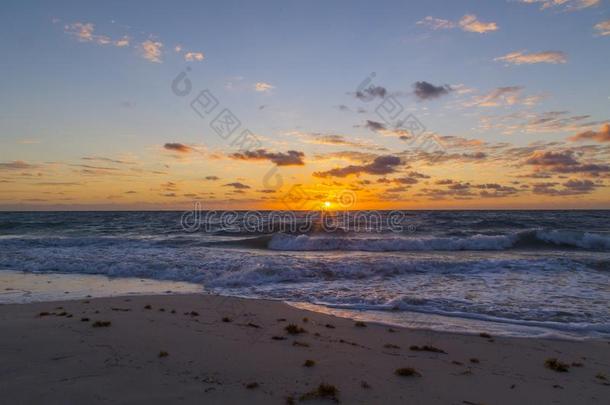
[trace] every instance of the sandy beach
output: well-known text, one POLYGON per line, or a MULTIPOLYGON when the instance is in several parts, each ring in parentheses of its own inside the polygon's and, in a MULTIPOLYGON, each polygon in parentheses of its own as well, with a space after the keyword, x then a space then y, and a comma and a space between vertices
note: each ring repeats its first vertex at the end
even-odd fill
POLYGON ((479 336, 411 330, 379 324, 365 323, 297 309, 277 301, 251 300, 199 294, 177 295, 100 298, 67 301, 0 305, 0 391, 6 403, 165 403, 170 402, 215 404, 242 403, 272 404, 331 402, 373 404, 587 404, 606 403, 610 389, 610 341, 570 341, 479 336), (558 363, 544 364, 553 357, 558 363))

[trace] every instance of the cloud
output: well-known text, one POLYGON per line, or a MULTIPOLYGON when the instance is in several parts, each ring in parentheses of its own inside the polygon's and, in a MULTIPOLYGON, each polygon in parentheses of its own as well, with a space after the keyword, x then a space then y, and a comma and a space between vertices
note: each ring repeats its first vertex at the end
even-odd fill
POLYGON ((594 140, 601 143, 610 142, 610 124, 605 123, 599 131, 590 131, 592 130, 582 132, 575 135, 567 139, 571 141, 579 141, 594 140))
POLYGON ((370 120, 367 120, 364 126, 368 129, 376 132, 379 131, 385 130, 386 129, 385 125, 379 122, 370 120))
POLYGON ((381 86, 372 86, 372 85, 367 88, 360 90, 355 93, 355 97, 361 100, 366 101, 371 101, 377 97, 382 99, 386 97, 387 93, 387 89, 381 86))
POLYGON ((21 160, 17 160, 15 161, 4 163, 0 163, 0 170, 20 170, 33 169, 39 166, 33 165, 21 160))
POLYGON ((609 36, 610 34, 610 20, 606 20, 595 25, 594 28, 597 32, 597 35, 602 36, 609 36))
POLYGON ((239 182, 231 182, 233 183, 229 183, 222 186, 227 187, 231 187, 237 190, 239 190, 250 189, 251 187, 243 183, 239 182))
POLYGON ((518 0, 522 3, 533 4, 540 4, 540 9, 544 10, 556 8, 561 8, 565 11, 576 11, 581 10, 587 8, 596 6, 600 4, 601 0, 518 0))
POLYGON ((465 31, 478 33, 482 34, 495 31, 499 29, 496 23, 492 22, 486 23, 482 22, 477 19, 476 15, 465 15, 459 22, 460 27, 465 31))
POLYGON ((204 59, 204 54, 200 52, 188 52, 184 54, 184 57, 185 61, 203 61, 204 59))
POLYGON ((257 82, 254 87, 255 91, 260 92, 267 92, 271 91, 274 87, 274 86, 268 83, 264 82, 257 82))
POLYGON ((482 34, 489 32, 497 31, 499 28, 496 22, 485 22, 479 21, 476 15, 468 14, 462 17, 457 23, 449 20, 428 16, 417 22, 418 25, 422 25, 432 29, 433 30, 443 30, 459 28, 466 32, 472 32, 482 34))
POLYGON ((535 166, 537 171, 565 174, 576 173, 582 173, 593 177, 597 177, 601 175, 610 173, 610 165, 593 163, 582 163, 577 158, 577 154, 573 150, 553 151, 543 151, 539 150, 533 152, 531 156, 526 159, 523 164, 535 166))
POLYGON ((343 146, 358 148, 369 148, 380 149, 380 147, 368 141, 354 140, 347 139, 345 136, 337 134, 308 133, 297 132, 291 132, 290 135, 295 135, 301 138, 304 143, 315 144, 320 145, 343 146))
POLYGON ((185 145, 181 143, 165 143, 163 147, 167 150, 173 151, 181 153, 189 153, 194 151, 195 149, 189 146, 185 145))
POLYGON ((503 56, 495 58, 494 61, 502 61, 508 63, 517 65, 528 64, 548 63, 553 64, 563 64, 567 62, 567 56, 564 52, 558 51, 549 51, 534 53, 526 53, 526 51, 516 51, 503 56))
POLYGON ((264 149, 260 149, 252 151, 238 152, 230 155, 231 158, 241 160, 268 160, 274 163, 278 166, 304 165, 305 164, 303 160, 304 156, 305 156, 303 152, 292 150, 285 152, 270 152, 264 149))
POLYGON ((368 174, 375 175, 382 175, 392 173, 396 171, 396 168, 402 164, 400 157, 389 155, 377 156, 372 163, 361 165, 352 165, 341 168, 337 168, 322 172, 314 172, 312 176, 321 178, 330 177, 346 177, 350 175, 368 174))
POLYGON ((436 86, 432 84, 425 81, 419 81, 413 84, 415 96, 421 100, 425 100, 437 98, 450 93, 453 89, 448 85, 436 86))
POLYGON ((141 43, 141 48, 142 56, 149 61, 157 63, 161 63, 162 51, 163 45, 161 42, 149 40, 147 40, 141 43))
POLYGON ((464 102, 464 106, 470 107, 474 106, 487 107, 522 105, 529 106, 535 105, 544 97, 541 95, 535 95, 525 96, 522 94, 524 88, 520 86, 508 86, 506 87, 500 87, 493 90, 486 94, 473 97, 471 101, 464 102))
POLYGON ((110 36, 94 34, 95 28, 94 24, 90 23, 75 22, 64 26, 65 33, 74 37, 80 42, 91 42, 96 43, 99 45, 113 45, 119 47, 124 47, 129 46, 130 40, 128 36, 124 36, 118 40, 114 40, 109 37, 110 36))
POLYGON ((602 185, 600 185, 588 180, 571 179, 562 184, 563 188, 559 189, 555 188, 560 184, 556 182, 533 183, 532 193, 536 194, 552 196, 563 196, 589 194, 602 185))
POLYGON ((126 47, 130 45, 130 38, 126 36, 121 37, 123 38, 114 41, 114 45, 118 47, 126 47))
POLYGON ((91 157, 83 157, 80 159, 87 161, 96 161, 110 163, 120 164, 131 165, 136 164, 133 162, 124 160, 120 160, 103 157, 98 157, 95 156, 91 157))
POLYGON ((445 29, 452 29, 456 27, 456 25, 454 22, 444 19, 428 16, 423 19, 417 22, 418 25, 423 25, 430 28, 434 30, 445 29))
POLYGON ((211 175, 213 176, 207 176, 206 175, 205 180, 211 181, 215 181, 220 179, 219 177, 215 176, 211 175))

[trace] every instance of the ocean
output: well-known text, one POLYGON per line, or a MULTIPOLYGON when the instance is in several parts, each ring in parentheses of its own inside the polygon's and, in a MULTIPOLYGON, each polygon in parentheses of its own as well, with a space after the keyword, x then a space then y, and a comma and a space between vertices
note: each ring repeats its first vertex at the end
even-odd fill
POLYGON ((398 325, 453 331, 487 330, 512 336, 610 337, 610 211, 475 211, 215 212, 205 211, 186 214, 179 212, 0 212, 0 270, 46 273, 89 274, 186 282, 200 285, 208 293, 282 300, 301 307, 398 325))

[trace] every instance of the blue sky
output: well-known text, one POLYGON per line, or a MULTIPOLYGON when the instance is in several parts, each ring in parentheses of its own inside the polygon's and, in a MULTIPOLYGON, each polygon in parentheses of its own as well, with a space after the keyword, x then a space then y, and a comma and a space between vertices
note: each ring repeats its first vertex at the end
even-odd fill
MULTIPOLYGON (((262 2, 179 2, 175 5, 156 2, 2 2, 0 17, 1 82, 0 163, 25 162, 34 172, 44 164, 67 165, 91 156, 117 160, 135 159, 143 171, 180 166, 178 171, 167 170, 168 182, 196 181, 198 175, 226 170, 220 156, 236 153, 189 109, 189 100, 175 96, 169 88, 173 79, 186 69, 196 91, 207 88, 251 130, 259 135, 265 150, 279 154, 293 149, 304 153, 308 164, 287 167, 287 177, 300 184, 311 180, 312 173, 355 163, 330 161, 328 168, 312 156, 330 153, 326 146, 305 140, 309 134, 328 134, 375 143, 384 154, 404 153, 404 143, 389 132, 373 132, 364 123, 377 120, 372 106, 380 100, 366 103, 354 96, 357 87, 372 71, 376 74, 373 85, 383 87, 424 123, 428 131, 440 136, 474 139, 490 144, 509 143, 515 147, 544 142, 539 152, 573 152, 590 163, 603 164, 607 156, 607 143, 584 137, 598 147, 595 153, 572 149, 566 138, 585 131, 602 132, 610 114, 610 36, 604 23, 610 20, 610 8, 606 0, 541 0, 449 1, 402 1, 262 2), (510 126, 506 119, 535 120, 550 112, 563 112, 566 117, 587 116, 574 125, 563 122, 552 131, 510 126), (181 143, 197 151, 197 156, 165 156, 165 143, 181 143), (416 81, 449 90, 422 100, 413 93, 416 81), (144 43, 151 42, 160 54, 146 57, 144 43), (551 142, 566 143, 556 151, 551 142)), ((10 207, 31 202, 60 204, 42 197, 18 172, 3 170, 2 200, 10 207)), ((607 192, 600 182, 608 176, 602 169, 589 190, 597 207, 608 203, 607 192)), ((56 182, 80 182, 79 173, 56 168, 42 171, 56 182)), ((393 200, 398 204, 428 199, 431 195, 411 188, 393 200)), ((85 188, 66 204, 108 204, 101 195, 90 200, 85 188)), ((230 175, 246 179, 266 170, 244 163, 230 175)), ((557 198, 570 207, 578 194, 562 193, 561 180, 555 177, 557 198)), ((461 181, 475 182, 478 169, 461 167, 461 181)), ((238 199, 219 188, 215 202, 238 199)), ((107 172, 93 182, 112 183, 107 172)), ((435 167, 441 175, 456 169, 435 167)), ((121 206, 143 203, 132 199, 121 206)), ((256 197, 249 195, 245 204, 252 204, 256 197)), ((374 196, 361 198, 373 202, 374 196)))

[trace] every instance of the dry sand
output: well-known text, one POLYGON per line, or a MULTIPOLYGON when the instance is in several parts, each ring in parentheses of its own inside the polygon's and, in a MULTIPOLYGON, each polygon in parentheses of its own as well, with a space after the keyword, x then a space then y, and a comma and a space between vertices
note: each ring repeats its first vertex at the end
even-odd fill
POLYGON ((570 341, 487 337, 410 330, 375 324, 358 325, 351 320, 300 310, 279 302, 237 299, 197 294, 188 295, 121 297, 46 303, 0 305, 0 401, 7 404, 28 403, 62 404, 117 403, 281 404, 290 403, 331 403, 335 400, 348 404, 605 404, 610 396, 610 344, 606 341, 570 341), (547 358, 555 358, 569 365, 568 372, 557 372, 544 366, 547 358), (438 347, 447 353, 410 350, 413 345, 438 347), (420 375, 398 376, 395 370, 411 367, 420 375), (337 392, 315 392, 321 383, 336 386, 337 392), (292 336, 285 329, 291 323, 306 331, 292 336), (307 359, 316 362, 310 367, 303 366, 307 359), (94 327, 96 321, 111 325, 94 327))

